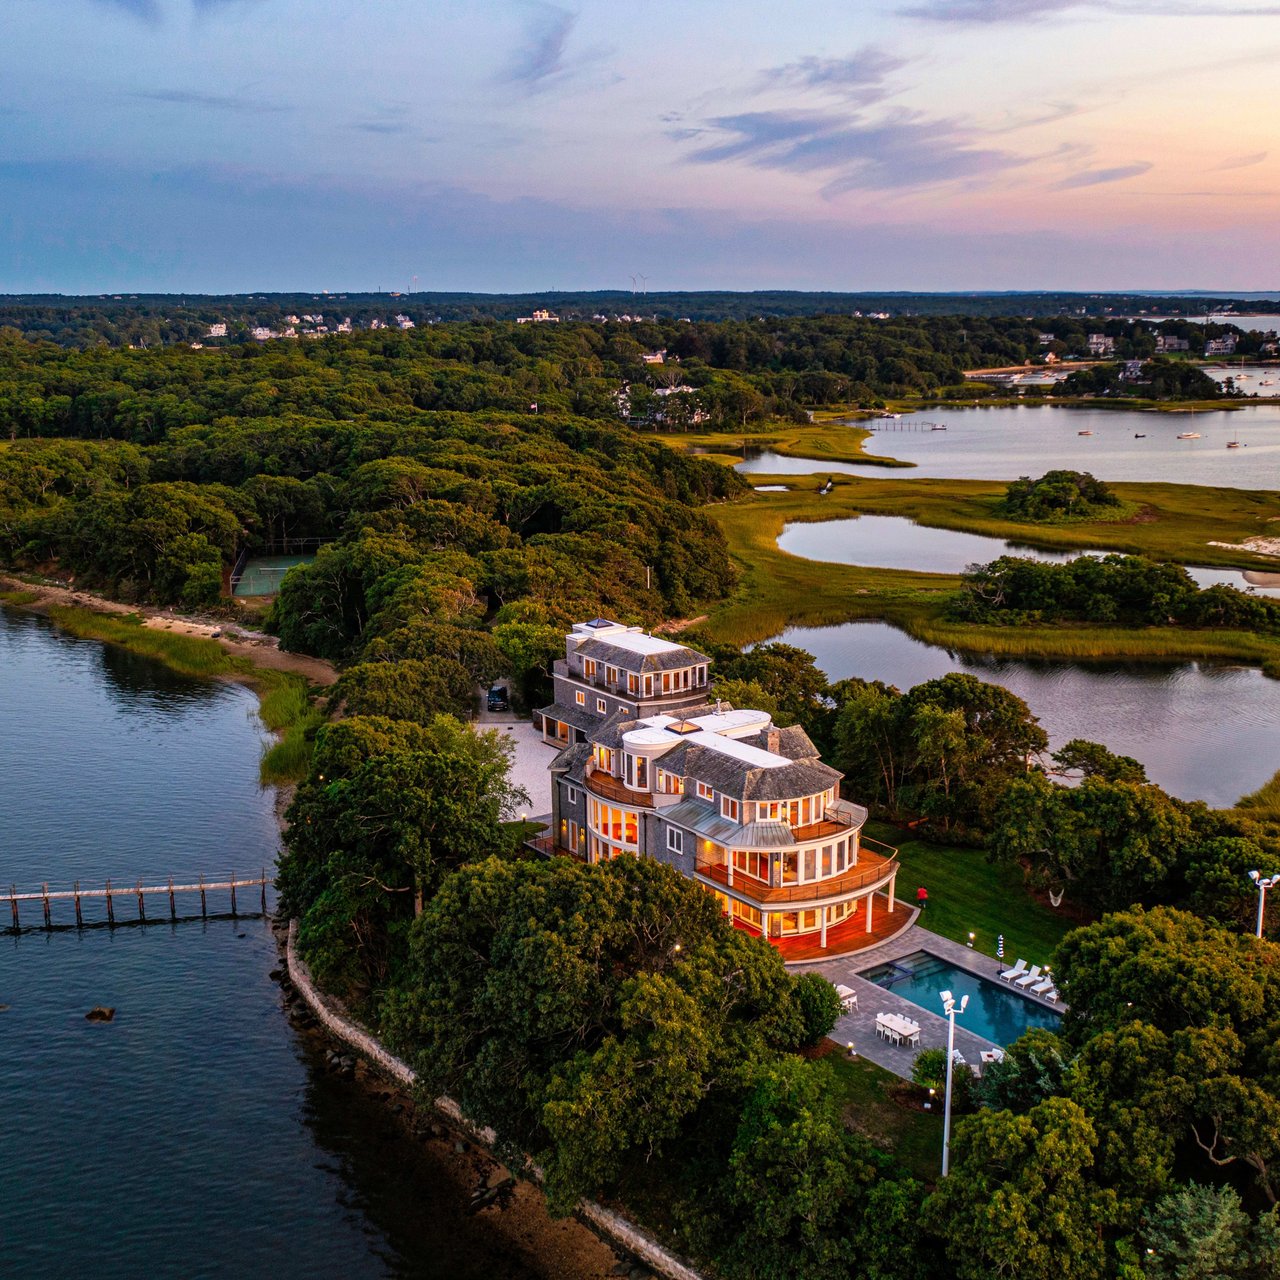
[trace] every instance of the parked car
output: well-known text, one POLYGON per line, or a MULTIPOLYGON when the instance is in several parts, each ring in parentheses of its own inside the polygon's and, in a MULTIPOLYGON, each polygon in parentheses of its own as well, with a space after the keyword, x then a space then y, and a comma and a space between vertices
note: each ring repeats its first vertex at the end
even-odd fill
POLYGON ((487 709, 491 712, 504 712, 510 709, 507 687, 492 687, 488 690, 487 699, 487 709))

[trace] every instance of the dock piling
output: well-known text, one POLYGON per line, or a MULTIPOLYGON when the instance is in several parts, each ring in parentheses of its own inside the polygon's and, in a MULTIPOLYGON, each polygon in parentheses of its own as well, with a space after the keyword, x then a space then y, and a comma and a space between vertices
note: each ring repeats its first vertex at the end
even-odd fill
POLYGON ((207 911, 206 894, 203 873, 199 877, 201 908, 201 919, 207 919, 207 911))
POLYGON ((16 885, 11 885, 11 891, 10 896, 12 919, 12 926, 16 932, 20 927, 20 920, 16 894, 16 885))
POLYGON ((146 921, 144 897, 140 879, 136 883, 136 890, 138 906, 138 919, 142 922, 146 921))
POLYGON ((113 900, 110 881, 109 878, 106 882, 105 892, 108 918, 108 922, 110 926, 114 926, 115 922, 113 900))
POLYGON ((168 882, 169 890, 169 901, 171 921, 176 921, 176 909, 173 882, 171 875, 168 882))
POLYGON ((231 894, 231 915, 234 920, 237 916, 237 910, 236 889, 234 872, 230 874, 231 894))
POLYGON ((81 902, 79 881, 77 880, 74 886, 74 902, 77 928, 83 928, 82 906, 81 902))

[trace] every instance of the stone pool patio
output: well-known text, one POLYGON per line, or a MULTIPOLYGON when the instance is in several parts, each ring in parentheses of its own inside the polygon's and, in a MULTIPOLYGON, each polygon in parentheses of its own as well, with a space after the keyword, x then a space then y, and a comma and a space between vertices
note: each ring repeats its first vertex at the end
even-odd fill
MULTIPOLYGON (((843 984, 858 994, 859 1008, 840 1017, 829 1037, 843 1047, 852 1041, 857 1054, 909 1080, 913 1058, 923 1049, 947 1047, 948 1025, 937 1001, 937 1011, 916 1004, 859 976, 863 970, 925 950, 980 978, 999 982, 998 974, 1013 966, 1014 960, 999 961, 924 929, 917 923, 885 943, 842 958, 788 966, 796 971, 821 973, 834 984, 843 984), (919 1046, 897 1045, 876 1035, 875 1016, 882 1012, 897 1013, 920 1024, 919 1046)), ((955 1046, 970 1064, 981 1065, 980 1052, 1002 1047, 964 1029, 962 1014, 956 1021, 955 1046)), ((1043 1007, 1060 1013, 1064 1005, 1051 1005, 1035 997, 1025 997, 1043 1007)))

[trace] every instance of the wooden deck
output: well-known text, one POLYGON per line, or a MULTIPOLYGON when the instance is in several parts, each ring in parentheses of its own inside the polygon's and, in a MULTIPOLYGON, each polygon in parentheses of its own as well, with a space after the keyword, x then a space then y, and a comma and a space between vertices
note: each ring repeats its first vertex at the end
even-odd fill
MULTIPOLYGON (((828 902, 880 882, 895 872, 898 866, 896 859, 881 857, 863 850, 857 865, 838 876, 826 880, 796 885, 766 886, 741 871, 735 874, 732 890, 755 903, 770 908, 808 902, 828 902)), ((725 864, 700 861, 696 868, 697 874, 713 882, 718 889, 730 890, 725 864)))
MULTIPOLYGON (((768 940, 781 954, 785 963, 800 963, 837 957, 880 945, 906 927, 915 916, 915 908, 899 902, 891 914, 887 909, 887 898, 878 893, 873 900, 873 928, 871 933, 866 932, 865 909, 861 907, 843 922, 828 929, 826 947, 821 946, 818 933, 784 937, 772 937, 768 940)), ((735 918, 734 926, 754 936, 760 936, 760 931, 735 918)))
POLYGON ((620 780, 600 770, 589 766, 584 775, 587 788, 595 797, 636 808, 654 808, 652 793, 633 791, 620 780))

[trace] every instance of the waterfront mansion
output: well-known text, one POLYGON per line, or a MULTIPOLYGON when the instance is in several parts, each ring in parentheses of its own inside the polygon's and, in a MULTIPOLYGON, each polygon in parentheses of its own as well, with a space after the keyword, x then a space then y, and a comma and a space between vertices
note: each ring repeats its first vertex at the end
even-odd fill
POLYGON ((624 855, 652 857, 672 866, 710 890, 736 925, 767 937, 795 960, 851 950, 896 931, 911 914, 895 902, 896 851, 862 836, 868 810, 840 798, 841 774, 823 763, 802 727, 776 728, 767 712, 732 707, 709 700, 709 657, 686 647, 604 619, 576 624, 566 639, 566 657, 553 665, 554 702, 534 714, 546 741, 563 747, 552 763, 551 829, 537 845, 545 852, 566 854, 591 863, 624 855))

